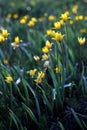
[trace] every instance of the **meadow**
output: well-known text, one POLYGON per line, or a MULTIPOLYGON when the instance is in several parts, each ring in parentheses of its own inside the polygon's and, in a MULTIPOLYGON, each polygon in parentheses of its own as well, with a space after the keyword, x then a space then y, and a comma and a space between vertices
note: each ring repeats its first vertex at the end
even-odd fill
POLYGON ((87 0, 78 0, 80 1, 72 0, 28 0, 12 0, 0 0, 0 130, 75 130, 73 129, 86 130, 87 128, 87 8, 87 0))

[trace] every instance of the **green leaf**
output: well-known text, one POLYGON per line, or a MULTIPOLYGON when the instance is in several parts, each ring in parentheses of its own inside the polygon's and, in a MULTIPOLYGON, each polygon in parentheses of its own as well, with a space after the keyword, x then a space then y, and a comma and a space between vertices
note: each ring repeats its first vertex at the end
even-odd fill
POLYGON ((25 97, 24 97, 19 88, 16 84, 15 82, 14 85, 19 95, 25 103, 26 100, 25 97))
POLYGON ((58 121, 59 127, 62 129, 60 130, 65 130, 64 126, 63 125, 60 121, 58 121))
POLYGON ((31 59, 31 56, 27 50, 28 49, 26 49, 22 46, 20 47, 21 49, 28 58, 31 59))
POLYGON ((85 90, 86 94, 87 92, 87 78, 84 76, 82 77, 83 79, 85 90))
POLYGON ((82 119, 82 122, 85 128, 87 129, 87 125, 82 119))
POLYGON ((82 130, 84 130, 83 126, 80 120, 75 111, 71 108, 71 111, 77 123, 82 130))
POLYGON ((50 112, 52 113, 52 106, 49 101, 46 95, 44 90, 39 86, 38 86, 42 92, 43 96, 43 98, 50 112))
POLYGON ((16 116, 11 109, 9 114, 12 120, 15 124, 18 130, 19 130, 19 127, 18 122, 16 116))
POLYGON ((59 105, 62 105, 63 101, 62 103, 62 97, 60 93, 60 87, 57 80, 55 75, 51 67, 49 67, 49 72, 52 78, 54 86, 56 90, 59 103, 59 105))
POLYGON ((37 110, 38 112, 38 116, 40 116, 40 107, 39 102, 37 96, 35 92, 28 82, 24 79, 24 82, 27 86, 33 95, 35 99, 36 103, 37 110))
POLYGON ((34 114, 29 107, 27 107, 23 102, 22 105, 25 110, 33 121, 37 124, 38 124, 38 122, 34 114))

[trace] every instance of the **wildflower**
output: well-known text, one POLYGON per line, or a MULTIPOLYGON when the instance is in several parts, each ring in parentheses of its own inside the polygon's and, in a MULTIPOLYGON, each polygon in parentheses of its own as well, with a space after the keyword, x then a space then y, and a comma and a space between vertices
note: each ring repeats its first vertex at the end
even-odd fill
POLYGON ((20 24, 24 25, 25 23, 26 25, 26 21, 23 17, 20 21, 20 24))
POLYGON ((78 37, 78 41, 80 45, 84 45, 86 40, 84 36, 84 38, 79 37, 81 38, 78 37))
POLYGON ((70 25, 73 25, 74 23, 71 19, 69 22, 70 25))
POLYGON ((4 42, 5 40, 4 36, 0 34, 0 42, 4 42))
POLYGON ((48 55, 44 54, 43 56, 42 54, 42 59, 43 61, 48 60, 48 55))
POLYGON ((84 20, 87 21, 87 16, 86 17, 85 15, 84 20))
POLYGON ((38 72, 38 76, 37 77, 34 81, 37 83, 35 84, 39 84, 42 83, 43 79, 45 76, 45 74, 41 71, 42 72, 38 72))
POLYGON ((81 14, 80 16, 76 16, 75 19, 77 21, 82 21, 83 20, 83 16, 81 14))
POLYGON ((39 22, 43 22, 45 19, 46 18, 42 17, 38 19, 39 22))
POLYGON ((37 19, 34 17, 32 17, 31 20, 34 24, 35 23, 37 22, 37 19))
POLYGON ((69 12, 67 11, 65 13, 69 18, 69 12))
POLYGON ((29 15, 26 15, 22 18, 26 20, 29 18, 29 15))
POLYGON ((7 17, 9 20, 12 16, 13 15, 9 13, 8 15, 7 13, 7 17))
POLYGON ((41 84, 42 83, 42 79, 41 78, 37 78, 34 80, 36 83, 37 84, 41 84))
POLYGON ((60 73, 60 69, 57 67, 53 70, 57 73, 60 73))
POLYGON ((55 31, 52 31, 51 29, 46 31, 47 36, 53 36, 54 32, 55 31))
POLYGON ((12 83, 13 82, 13 78, 11 76, 7 76, 5 81, 8 83, 12 83))
POLYGON ((21 81, 21 78, 18 78, 15 83, 16 83, 17 86, 21 81))
POLYGON ((42 17, 38 19, 39 22, 43 22, 45 19, 46 18, 42 17))
POLYGON ((54 24, 54 28, 58 30, 62 29, 61 28, 61 23, 59 22, 55 22, 54 24))
POLYGON ((30 21, 29 21, 27 25, 30 27, 33 27, 37 21, 37 19, 33 17, 32 17, 30 21))
POLYGON ((83 16, 81 14, 79 17, 79 21, 82 21, 83 20, 83 16))
POLYGON ((19 47, 19 45, 18 45, 13 42, 12 44, 11 42, 11 47, 12 45, 14 50, 15 49, 19 47))
POLYGON ((5 38, 7 38, 8 34, 8 31, 5 29, 3 29, 2 32, 2 36, 5 38))
POLYGON ((61 18, 65 23, 68 19, 68 15, 70 14, 67 13, 63 13, 65 14, 61 14, 61 18))
POLYGON ((29 21, 27 25, 30 27, 32 27, 36 24, 32 21, 29 21))
POLYGON ((77 15, 75 18, 76 21, 79 21, 79 17, 77 15))
POLYGON ((14 42, 10 44, 12 45, 14 49, 19 47, 20 42, 22 42, 22 40, 20 40, 20 38, 18 36, 14 38, 14 42))
POLYGON ((46 13, 44 13, 44 16, 47 17, 49 15, 46 13))
POLYGON ((51 34, 52 30, 50 29, 51 30, 46 30, 46 34, 49 36, 51 36, 51 34))
POLYGON ((16 12, 14 15, 13 13, 13 18, 16 19, 18 18, 18 14, 16 12))
POLYGON ((52 46, 52 43, 49 43, 51 42, 47 40, 46 42, 46 46, 49 50, 52 46))
POLYGON ((78 5, 74 5, 76 6, 73 6, 72 11, 73 14, 77 14, 78 9, 78 5))
POLYGON ((52 15, 51 14, 48 18, 48 20, 52 22, 56 20, 56 17, 52 15))
POLYGON ((54 37, 56 33, 57 32, 53 31, 52 30, 51 37, 54 37))
POLYGON ((35 56, 33 57, 36 62, 38 62, 40 60, 39 56, 35 56))
POLYGON ((49 52, 49 50, 46 46, 42 48, 42 52, 48 54, 49 52))
POLYGON ((36 69, 32 69, 34 70, 30 70, 29 74, 32 78, 35 74, 36 72, 36 69))
POLYGON ((16 37, 15 37, 14 41, 17 45, 18 44, 20 43, 20 40, 18 36, 16 37))
POLYGON ((87 32, 86 29, 80 29, 80 33, 82 34, 87 32))
POLYGON ((63 35, 60 33, 56 32, 53 38, 52 39, 56 41, 61 42, 64 36, 65 35, 63 35))
POLYGON ((45 76, 45 72, 44 74, 41 70, 41 72, 38 72, 38 78, 39 78, 43 79, 45 76))
POLYGON ((5 65, 8 65, 9 63, 7 59, 5 59, 4 62, 5 65))
POLYGON ((62 20, 60 20, 61 27, 62 26, 66 23, 62 20))
POLYGON ((46 62, 45 60, 44 67, 45 69, 48 68, 48 67, 50 63, 48 60, 46 62))

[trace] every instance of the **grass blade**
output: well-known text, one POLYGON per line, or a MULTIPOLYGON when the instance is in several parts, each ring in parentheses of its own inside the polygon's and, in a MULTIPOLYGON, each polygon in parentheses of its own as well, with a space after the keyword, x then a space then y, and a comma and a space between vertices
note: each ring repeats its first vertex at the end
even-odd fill
POLYGON ((71 108, 72 113, 77 123, 82 130, 84 130, 83 125, 82 124, 75 111, 71 108))
POLYGON ((65 130, 64 126, 63 125, 60 121, 58 121, 59 127, 62 129, 60 130, 65 130))
POLYGON ((19 127, 16 116, 15 115, 11 109, 9 114, 12 120, 16 126, 18 130, 20 130, 19 127))
POLYGON ((22 105, 25 110, 33 121, 37 124, 38 124, 38 122, 34 114, 29 107, 27 107, 23 102, 22 105))

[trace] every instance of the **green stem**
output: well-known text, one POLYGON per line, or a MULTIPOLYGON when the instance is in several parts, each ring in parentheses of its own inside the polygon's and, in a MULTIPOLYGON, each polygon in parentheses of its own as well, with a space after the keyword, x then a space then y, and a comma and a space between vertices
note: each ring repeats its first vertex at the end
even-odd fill
POLYGON ((12 84, 10 84, 10 101, 11 109, 13 109, 13 93, 12 88, 12 84))
POLYGON ((62 53, 62 97, 64 101, 64 90, 65 78, 65 60, 64 47, 63 43, 61 43, 62 53))

